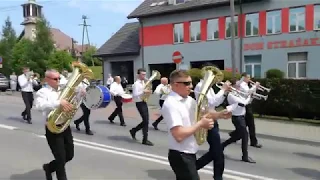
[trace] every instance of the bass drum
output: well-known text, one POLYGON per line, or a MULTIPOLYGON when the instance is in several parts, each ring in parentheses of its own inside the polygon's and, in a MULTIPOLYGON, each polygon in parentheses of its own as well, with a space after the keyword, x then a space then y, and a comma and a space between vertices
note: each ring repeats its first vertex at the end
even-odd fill
POLYGON ((86 95, 83 100, 84 105, 89 109, 96 110, 94 109, 104 108, 108 106, 110 104, 111 100, 111 94, 108 88, 104 86, 99 85, 97 86, 90 86, 87 88, 87 92, 86 95))

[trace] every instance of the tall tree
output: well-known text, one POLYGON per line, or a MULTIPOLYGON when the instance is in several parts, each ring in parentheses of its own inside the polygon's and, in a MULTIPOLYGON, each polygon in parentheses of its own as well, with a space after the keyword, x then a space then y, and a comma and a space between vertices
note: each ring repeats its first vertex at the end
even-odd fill
POLYGON ((69 71, 71 71, 71 64, 73 60, 73 57, 70 55, 71 54, 65 51, 61 50, 60 51, 56 51, 53 53, 51 55, 48 62, 48 67, 56 69, 60 71, 65 69, 69 71))
POLYGON ((11 73, 12 59, 12 52, 17 40, 16 32, 15 31, 12 26, 12 21, 11 23, 10 17, 7 17, 6 21, 5 19, 5 23, 2 28, 2 37, 0 41, 0 55, 3 59, 3 67, 1 70, 4 74, 8 75, 11 73))
POLYGON ((102 64, 102 62, 97 58, 93 57, 94 53, 95 54, 97 50, 95 47, 89 47, 83 54, 82 60, 86 65, 91 66, 101 66, 102 64))

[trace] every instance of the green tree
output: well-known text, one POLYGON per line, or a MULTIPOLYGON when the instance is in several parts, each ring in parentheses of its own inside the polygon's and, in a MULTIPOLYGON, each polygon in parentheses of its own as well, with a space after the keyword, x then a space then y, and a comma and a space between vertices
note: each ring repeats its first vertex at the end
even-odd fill
POLYGON ((97 49, 94 47, 89 47, 88 50, 83 53, 82 62, 84 62, 86 65, 91 66, 101 66, 102 64, 102 62, 97 58, 96 58, 92 56, 96 53, 97 49))
POLYGON ((53 52, 49 58, 48 65, 49 68, 53 68, 58 70, 60 71, 64 69, 71 71, 71 64, 74 59, 72 57, 68 52, 64 51, 55 51, 54 54, 53 52))
POLYGON ((48 59, 55 49, 53 37, 52 36, 50 23, 43 17, 37 21, 36 26, 36 37, 34 41, 34 45, 36 46, 38 51, 42 53, 43 59, 48 59))
POLYGON ((12 52, 17 40, 16 33, 12 26, 12 21, 11 23, 10 17, 6 17, 8 18, 5 21, 5 23, 2 28, 2 38, 0 41, 0 55, 3 59, 3 67, 1 70, 5 75, 9 75, 11 73, 12 59, 12 52))
POLYGON ((14 47, 12 51, 12 66, 11 66, 14 72, 19 73, 17 74, 21 73, 21 69, 23 66, 27 66, 34 70, 34 68, 38 69, 35 62, 32 59, 33 53, 36 53, 32 50, 34 50, 33 42, 31 40, 27 39, 21 39, 14 47))

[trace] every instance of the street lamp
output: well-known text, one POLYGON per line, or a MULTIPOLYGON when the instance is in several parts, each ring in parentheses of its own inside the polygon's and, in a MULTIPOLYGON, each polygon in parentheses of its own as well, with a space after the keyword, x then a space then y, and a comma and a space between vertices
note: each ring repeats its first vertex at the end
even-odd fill
POLYGON ((231 34, 231 53, 232 69, 232 76, 235 77, 236 72, 236 68, 235 51, 235 32, 234 15, 235 13, 234 0, 230 0, 230 16, 231 24, 230 28, 231 34))

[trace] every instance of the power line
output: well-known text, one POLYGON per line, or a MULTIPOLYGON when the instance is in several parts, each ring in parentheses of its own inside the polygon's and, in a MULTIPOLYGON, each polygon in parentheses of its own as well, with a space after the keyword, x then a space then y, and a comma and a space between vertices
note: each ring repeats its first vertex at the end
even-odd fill
MULTIPOLYGON (((19 5, 5 6, 1 7, 0 5, 0 13, 4 12, 8 12, 17 10, 21 8, 21 7, 20 3, 19 5)), ((49 5, 61 3, 63 2, 54 0, 49 0, 47 1, 43 1, 40 3, 38 4, 40 5, 51 4, 49 5)), ((70 1, 71 0, 66 0, 66 2, 70 1)))
MULTIPOLYGON (((87 27, 92 25, 88 25, 86 19, 87 21, 88 17, 84 15, 82 16, 83 22, 82 24, 79 24, 79 26, 83 26, 82 35, 82 57, 83 59, 84 49, 84 45, 85 33, 86 35, 89 48, 90 46, 90 42, 88 29, 87 27)), ((94 63, 92 59, 92 61, 94 67, 94 63)))

